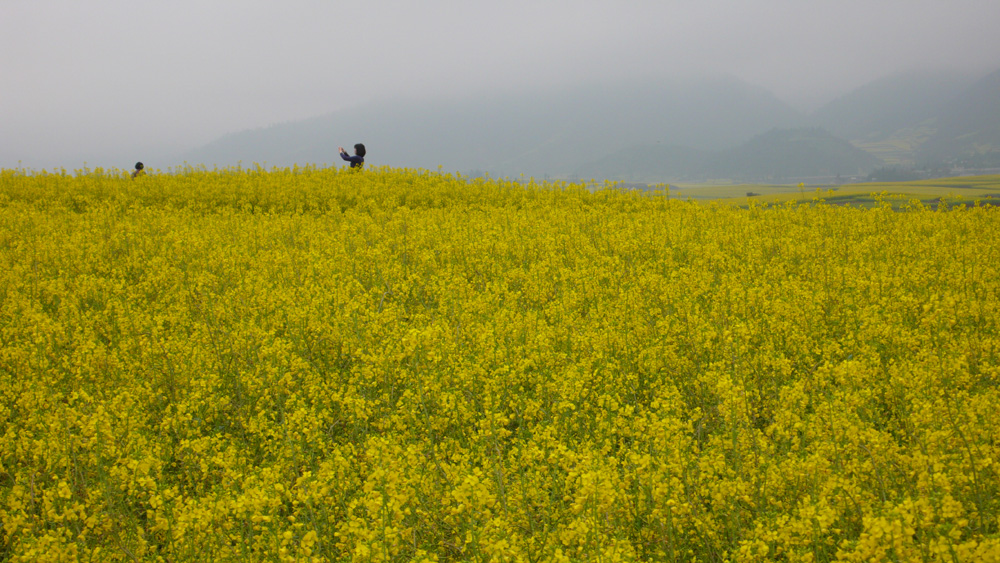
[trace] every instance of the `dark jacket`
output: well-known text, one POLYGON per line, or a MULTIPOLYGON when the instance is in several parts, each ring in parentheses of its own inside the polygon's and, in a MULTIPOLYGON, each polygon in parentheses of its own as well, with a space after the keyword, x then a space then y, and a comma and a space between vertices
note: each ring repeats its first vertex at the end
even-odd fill
POLYGON ((345 151, 341 151, 340 154, 343 160, 350 162, 350 168, 362 168, 364 161, 364 157, 355 155, 356 156, 351 156, 345 151))

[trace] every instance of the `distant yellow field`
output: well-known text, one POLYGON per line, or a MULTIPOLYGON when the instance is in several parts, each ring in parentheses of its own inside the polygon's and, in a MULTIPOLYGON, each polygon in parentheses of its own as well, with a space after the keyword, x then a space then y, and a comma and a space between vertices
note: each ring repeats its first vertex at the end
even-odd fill
MULTIPOLYGON (((463 178, 423 171, 375 168, 361 172, 310 168, 156 172, 132 181, 125 172, 0 173, 0 561, 240 562, 413 561, 997 562, 1000 552, 1000 209, 990 206, 933 210, 825 205, 708 205, 634 191, 463 178)), ((993 191, 998 177, 851 187, 852 191, 937 195, 993 191)))
POLYGON ((949 202, 973 203, 977 200, 1000 200, 1000 175, 957 177, 906 182, 845 184, 837 186, 756 185, 752 184, 730 185, 680 185, 678 189, 671 190, 671 197, 696 200, 712 200, 746 206, 751 201, 765 204, 784 203, 789 201, 810 202, 820 199, 831 203, 873 205, 877 198, 899 205, 917 200, 928 204, 942 198, 949 202))

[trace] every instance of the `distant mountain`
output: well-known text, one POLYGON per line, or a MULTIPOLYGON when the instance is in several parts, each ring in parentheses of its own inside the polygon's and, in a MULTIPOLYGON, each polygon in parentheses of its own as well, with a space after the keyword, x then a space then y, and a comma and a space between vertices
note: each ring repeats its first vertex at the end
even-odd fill
POLYGON ((918 148, 918 153, 925 158, 948 159, 960 159, 988 153, 1000 153, 1000 69, 978 81, 950 103, 942 110, 937 120, 934 134, 918 148))
POLYGON ((738 181, 779 181, 795 178, 847 176, 864 175, 882 163, 879 159, 820 128, 795 128, 791 129, 773 129, 733 148, 717 151, 706 151, 677 146, 646 145, 615 153, 579 168, 576 175, 582 178, 601 178, 633 182, 671 182, 705 179, 728 179, 738 181))
POLYGON ((607 179, 630 182, 655 183, 669 181, 693 181, 705 178, 706 164, 713 152, 676 145, 655 144, 636 146, 609 154, 579 167, 574 171, 574 176, 583 179, 607 179))
POLYGON ((775 129, 757 136, 741 146, 714 154, 706 164, 708 173, 716 177, 722 177, 746 181, 766 180, 773 181, 789 178, 865 174, 882 163, 879 159, 820 128, 798 128, 794 129, 775 129))
POLYGON ((952 165, 983 168, 1000 166, 1000 70, 981 78, 958 72, 915 72, 877 80, 854 91, 820 109, 811 116, 812 121, 880 158, 888 165, 900 167, 952 165))
POLYGON ((500 175, 569 176, 580 167, 628 147, 654 144, 691 146, 699 150, 717 150, 737 144, 767 129, 800 125, 805 118, 767 92, 731 77, 682 81, 652 81, 586 85, 555 90, 448 101, 389 101, 337 112, 320 117, 231 134, 182 156, 188 163, 225 166, 239 162, 289 166, 294 163, 339 163, 335 147, 363 141, 369 149, 368 163, 463 172, 478 170, 500 175))
POLYGON ((902 129, 913 129, 938 116, 947 105, 951 103, 975 82, 975 76, 957 71, 922 71, 901 74, 875 80, 833 101, 816 111, 811 117, 812 123, 848 140, 875 141, 887 138, 902 129))
POLYGON ((575 87, 444 100, 384 101, 299 121, 230 134, 183 156, 188 163, 225 166, 235 164, 341 164, 335 148, 365 142, 370 164, 513 176, 604 178, 648 182, 697 180, 707 178, 786 178, 834 174, 851 175, 883 165, 908 167, 920 159, 970 163, 1000 161, 1000 70, 977 81, 960 72, 914 72, 875 81, 828 104, 810 116, 801 115, 769 93, 733 78, 633 81, 580 85, 575 87))

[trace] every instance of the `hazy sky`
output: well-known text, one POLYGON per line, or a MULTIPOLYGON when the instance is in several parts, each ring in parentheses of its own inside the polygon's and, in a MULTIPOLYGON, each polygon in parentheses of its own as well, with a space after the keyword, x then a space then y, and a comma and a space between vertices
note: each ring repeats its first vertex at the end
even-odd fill
POLYGON ((0 0, 0 167, 77 167, 81 165, 130 167, 135 160, 168 160, 173 153, 198 146, 226 133, 316 115, 380 98, 454 96, 644 75, 667 76, 701 71, 732 74, 770 90, 800 108, 810 109, 875 78, 919 67, 963 69, 986 73, 1000 67, 1000 3, 996 0, 679 0, 650 2, 510 0, 491 2, 437 0, 340 2, 313 0, 175 0, 168 2, 109 0, 0 0))

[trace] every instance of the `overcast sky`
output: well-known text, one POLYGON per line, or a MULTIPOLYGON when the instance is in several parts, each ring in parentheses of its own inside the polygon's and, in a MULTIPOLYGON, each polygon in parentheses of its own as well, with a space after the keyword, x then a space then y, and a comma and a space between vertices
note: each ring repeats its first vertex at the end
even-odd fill
POLYGON ((985 73, 1000 68, 1000 0, 675 0, 651 2, 511 0, 487 3, 470 0, 375 0, 348 2, 312 0, 174 0, 168 3, 127 0, 0 0, 0 167, 73 168, 81 165, 130 167, 133 160, 162 158, 205 143, 226 133, 317 115, 378 99, 467 95, 500 90, 510 91, 632 76, 672 76, 695 72, 734 75, 766 89, 802 109, 810 109, 871 80, 913 68, 952 68, 985 73))

